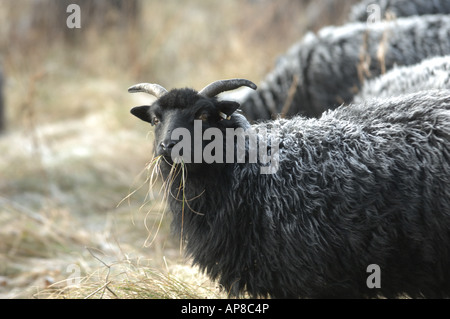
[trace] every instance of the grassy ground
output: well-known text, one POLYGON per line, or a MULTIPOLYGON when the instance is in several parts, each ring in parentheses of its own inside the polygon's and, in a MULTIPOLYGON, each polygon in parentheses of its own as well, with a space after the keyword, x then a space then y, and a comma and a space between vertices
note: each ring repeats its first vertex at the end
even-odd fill
POLYGON ((149 101, 146 96, 127 94, 127 88, 138 81, 157 82, 168 88, 190 86, 198 89, 212 81, 223 78, 244 77, 258 83, 273 66, 276 56, 282 53, 308 29, 316 29, 322 25, 342 20, 344 13, 337 13, 323 1, 237 1, 206 1, 202 0, 178 1, 143 1, 134 24, 124 26, 113 12, 106 12, 103 25, 92 25, 82 19, 82 29, 67 30, 65 22, 68 14, 55 12, 56 0, 5 0, 0 7, 0 57, 6 78, 5 89, 7 129, 0 137, 0 294, 1 298, 218 298, 227 296, 185 260, 179 243, 169 233, 170 218, 156 186, 153 190, 148 187, 146 164, 151 158, 151 127, 129 115, 129 108, 149 101), (311 12, 323 12, 322 19, 314 18, 311 12))

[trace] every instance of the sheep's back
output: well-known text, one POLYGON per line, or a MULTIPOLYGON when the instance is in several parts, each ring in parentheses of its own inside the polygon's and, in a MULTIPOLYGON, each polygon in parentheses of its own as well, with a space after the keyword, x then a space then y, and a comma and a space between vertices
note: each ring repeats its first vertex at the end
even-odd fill
POLYGON ((368 295, 379 292, 387 296, 395 296, 400 290, 416 297, 423 293, 438 296, 446 289, 449 294, 450 286, 433 290, 431 286, 445 277, 450 281, 450 275, 444 266, 449 262, 450 250, 445 246, 436 246, 436 242, 450 242, 450 91, 432 91, 384 100, 372 100, 360 105, 344 106, 326 113, 319 119, 307 119, 299 117, 254 125, 254 129, 268 127, 280 134, 279 169, 274 175, 260 175, 253 165, 237 165, 235 172, 239 181, 236 194, 242 199, 236 212, 240 216, 252 215, 252 228, 261 244, 241 242, 242 246, 250 245, 260 252, 258 257, 252 256, 256 263, 270 263, 270 276, 281 285, 278 296, 314 296, 333 295, 333 287, 326 287, 338 278, 342 284, 336 285, 336 292, 348 291, 349 296, 368 295), (377 263, 383 271, 384 287, 379 291, 369 291, 365 283, 366 266, 377 263), (427 273, 427 269, 434 269, 432 274, 427 273))

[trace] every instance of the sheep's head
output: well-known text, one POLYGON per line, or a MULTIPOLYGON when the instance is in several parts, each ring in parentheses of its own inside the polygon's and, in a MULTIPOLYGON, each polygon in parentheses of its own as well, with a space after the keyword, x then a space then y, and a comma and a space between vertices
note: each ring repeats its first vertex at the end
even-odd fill
POLYGON ((196 139, 196 134, 199 129, 202 135, 209 128, 216 128, 223 132, 228 128, 247 127, 248 123, 242 115, 234 112, 240 107, 239 103, 232 101, 220 101, 215 97, 220 93, 246 86, 256 90, 256 85, 249 80, 241 79, 233 79, 213 82, 198 92, 192 89, 175 89, 168 91, 160 85, 145 83, 138 84, 128 88, 129 93, 142 92, 151 94, 157 98, 154 104, 135 107, 130 112, 142 120, 150 123, 155 126, 155 146, 154 151, 156 156, 162 155, 170 162, 174 161, 173 155, 176 148, 180 148, 181 141, 186 147, 181 151, 185 151, 190 147, 190 158, 184 158, 184 162, 199 163, 195 149, 198 148, 201 152, 207 143, 202 139, 196 139), (186 136, 190 136, 190 140, 186 140, 186 136), (203 143, 199 149, 199 142, 203 143))

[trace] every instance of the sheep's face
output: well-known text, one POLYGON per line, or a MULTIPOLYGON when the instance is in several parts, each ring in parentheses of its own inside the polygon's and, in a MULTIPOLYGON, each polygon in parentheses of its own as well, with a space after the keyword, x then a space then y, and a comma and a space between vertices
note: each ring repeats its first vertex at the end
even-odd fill
POLYGON ((169 164, 181 158, 184 163, 200 164, 204 164, 203 151, 205 147, 219 137, 215 136, 205 139, 204 132, 210 128, 216 128, 216 132, 225 132, 225 128, 230 127, 236 127, 240 125, 241 117, 231 116, 239 106, 239 103, 228 101, 219 101, 215 98, 210 98, 199 95, 196 91, 189 89, 174 89, 160 98, 150 106, 140 106, 132 109, 131 113, 144 121, 151 123, 155 128, 155 144, 154 151, 156 156, 162 155, 169 164))

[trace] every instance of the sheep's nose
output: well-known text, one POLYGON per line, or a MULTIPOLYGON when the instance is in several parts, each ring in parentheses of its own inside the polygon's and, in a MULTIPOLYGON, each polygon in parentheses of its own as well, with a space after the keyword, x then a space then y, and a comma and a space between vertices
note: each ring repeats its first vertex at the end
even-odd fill
POLYGON ((165 150, 171 150, 174 146, 176 143, 172 141, 168 141, 164 142, 161 142, 161 147, 165 150))
POLYGON ((165 142, 161 142, 160 145, 163 150, 167 152, 167 151, 171 151, 173 147, 174 147, 176 143, 173 141, 163 141, 165 142))

